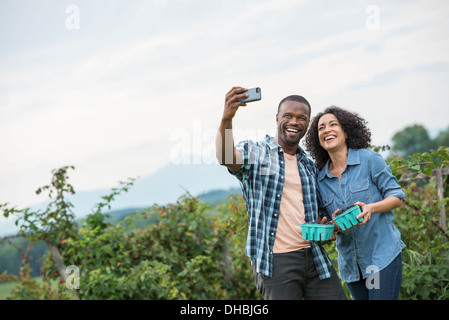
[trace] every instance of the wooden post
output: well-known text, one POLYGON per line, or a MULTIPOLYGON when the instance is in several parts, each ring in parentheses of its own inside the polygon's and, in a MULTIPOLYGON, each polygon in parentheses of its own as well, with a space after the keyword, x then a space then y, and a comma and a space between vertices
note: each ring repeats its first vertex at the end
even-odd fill
MULTIPOLYGON (((62 280, 66 281, 67 274, 66 273, 66 267, 63 262, 62 259, 61 255, 58 248, 50 242, 46 240, 46 243, 48 247, 58 272, 62 280)), ((77 291, 74 291, 74 295, 76 300, 80 300, 80 298, 77 291)))
MULTIPOLYGON (((437 186, 437 196, 439 201, 443 201, 444 197, 443 187, 442 178, 442 174, 441 169, 435 169, 436 182, 437 186)), ((440 211, 440 216, 439 223, 440 221, 440 226, 445 233, 447 231, 446 216, 445 206, 443 202, 440 211)))

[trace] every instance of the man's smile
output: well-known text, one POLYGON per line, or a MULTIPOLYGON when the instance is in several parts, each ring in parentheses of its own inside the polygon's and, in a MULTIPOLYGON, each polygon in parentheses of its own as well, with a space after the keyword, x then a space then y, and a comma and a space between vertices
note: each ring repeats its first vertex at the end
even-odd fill
POLYGON ((286 130, 284 131, 288 131, 287 132, 296 134, 300 132, 300 129, 296 128, 289 127, 284 129, 286 130))

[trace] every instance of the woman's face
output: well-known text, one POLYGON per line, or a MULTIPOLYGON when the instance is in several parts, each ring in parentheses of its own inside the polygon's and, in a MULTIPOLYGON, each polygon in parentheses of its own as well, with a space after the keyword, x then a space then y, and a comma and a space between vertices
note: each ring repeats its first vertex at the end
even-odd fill
POLYGON ((324 114, 320 119, 318 123, 318 136, 320 144, 325 150, 330 151, 336 151, 346 146, 346 141, 347 135, 344 131, 338 119, 335 115, 331 114, 324 114))

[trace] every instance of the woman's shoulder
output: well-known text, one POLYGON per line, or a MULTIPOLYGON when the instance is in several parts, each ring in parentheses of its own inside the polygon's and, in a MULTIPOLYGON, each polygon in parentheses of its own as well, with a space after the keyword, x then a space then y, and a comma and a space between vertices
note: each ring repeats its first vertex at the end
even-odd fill
POLYGON ((362 159, 373 158, 379 158, 383 159, 383 157, 378 153, 371 149, 365 148, 361 149, 354 150, 359 154, 359 155, 362 159))
POLYGON ((371 149, 365 148, 363 149, 358 149, 357 152, 358 152, 361 163, 365 163, 367 165, 373 170, 375 171, 382 170, 388 165, 383 157, 383 156, 371 149))
POLYGON ((363 149, 356 149, 355 151, 359 153, 359 154, 366 155, 372 155, 377 153, 375 152, 371 149, 365 148, 361 148, 363 149))

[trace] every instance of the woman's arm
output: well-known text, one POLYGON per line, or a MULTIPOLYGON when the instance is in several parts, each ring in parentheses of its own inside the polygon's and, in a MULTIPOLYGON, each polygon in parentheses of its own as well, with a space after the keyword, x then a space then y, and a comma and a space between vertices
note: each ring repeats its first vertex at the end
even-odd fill
POLYGON ((362 225, 368 222, 371 218, 372 214, 380 213, 389 211, 402 206, 404 201, 394 196, 390 196, 380 201, 371 204, 367 204, 360 202, 356 202, 355 204, 361 206, 362 212, 356 218, 363 218, 363 221, 358 225, 362 225))

